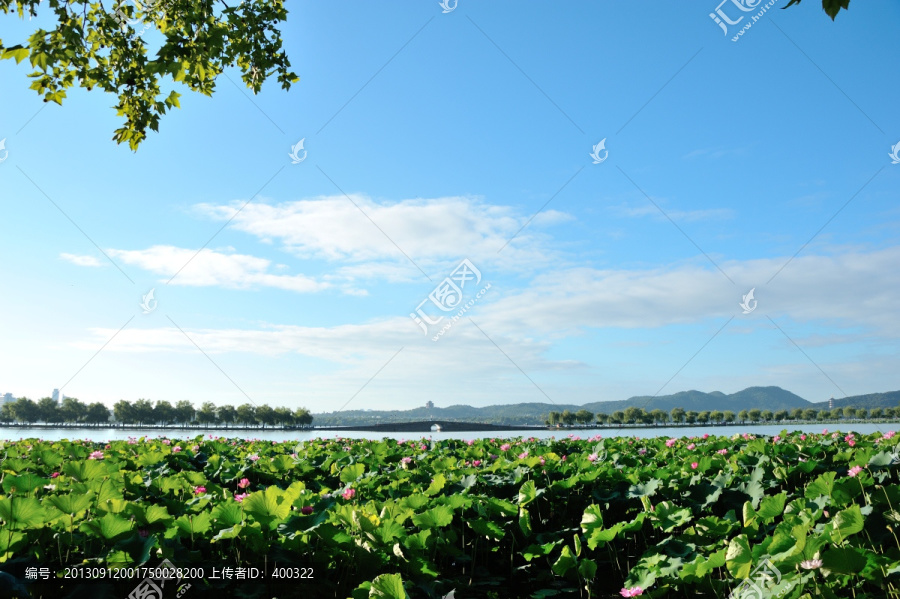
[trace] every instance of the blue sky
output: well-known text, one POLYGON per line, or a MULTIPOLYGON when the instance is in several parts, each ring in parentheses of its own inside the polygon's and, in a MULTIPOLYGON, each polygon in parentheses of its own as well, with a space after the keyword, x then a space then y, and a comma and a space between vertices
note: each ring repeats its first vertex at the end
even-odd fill
MULTIPOLYGON (((188 93, 136 153, 110 140, 118 122, 112 96, 73 90, 63 106, 44 105, 29 87, 27 64, 0 62, 0 135, 9 153, 0 165, 0 391, 37 398, 56 388, 87 401, 155 399, 304 406, 316 412, 349 409, 403 409, 424 404, 577 403, 695 390, 732 392, 754 385, 779 385, 811 400, 898 389, 900 168, 888 155, 900 139, 900 80, 888 75, 900 6, 887 0, 856 3, 833 23, 814 0, 782 12, 779 0, 735 41, 731 40, 752 15, 729 1, 718 8, 738 23, 724 33, 710 18, 716 4, 460 2, 446 14, 437 1, 402 4, 287 2, 286 49, 301 81, 286 93, 273 80, 256 96, 235 86, 237 72, 221 77, 212 99, 188 93), (428 297, 466 259, 474 268, 453 311, 443 311, 428 297), (433 321, 426 335, 410 315, 419 309, 433 321), (462 304, 467 310, 443 335, 432 340, 462 304), (306 158, 295 165, 288 154, 302 138, 306 158), (155 309, 144 315, 142 297, 153 289, 155 309)), ((3 16, 3 43, 21 40, 40 23, 3 16)))

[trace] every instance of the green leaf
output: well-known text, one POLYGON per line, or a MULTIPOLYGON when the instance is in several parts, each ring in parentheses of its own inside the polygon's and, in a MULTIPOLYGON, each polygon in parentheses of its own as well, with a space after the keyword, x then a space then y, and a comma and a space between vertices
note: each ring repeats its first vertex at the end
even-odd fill
POLYGON ((832 527, 834 531, 838 533, 837 538, 832 537, 834 541, 840 542, 852 535, 861 532, 864 526, 863 516, 858 505, 854 505, 836 514, 832 522, 832 527))
POLYGON ((4 49, 2 55, 2 59, 13 58, 17 64, 29 56, 29 50, 25 48, 20 45, 16 45, 9 48, 4 49))
POLYGON ((408 509, 417 510, 427 504, 429 500, 428 497, 422 494, 414 494, 403 498, 400 502, 401 506, 408 509))
POLYGON ((128 535, 133 527, 133 523, 115 514, 110 513, 98 519, 91 520, 84 522, 80 525, 80 529, 84 532, 104 539, 108 541, 114 541, 119 539, 128 535))
POLYGON ((661 480, 656 478, 652 478, 646 482, 633 485, 628 488, 627 496, 631 498, 648 497, 654 495, 661 484, 661 480))
POLYGON ((400 574, 381 574, 372 581, 369 593, 369 598, 390 599, 409 599, 405 591, 400 574))
POLYGON ((47 500, 51 504, 65 514, 74 514, 88 508, 91 504, 94 498, 94 493, 89 491, 87 494, 78 494, 74 493, 63 495, 50 496, 47 500))
POLYGON ((836 474, 835 472, 827 472, 817 477, 815 481, 811 482, 807 487, 805 493, 805 497, 808 499, 815 499, 822 495, 830 497, 832 492, 833 487, 836 474))
POLYGON ((529 512, 526 508, 522 507, 519 512, 519 517, 518 521, 520 528, 522 532, 526 537, 531 536, 532 532, 531 517, 529 512))
POLYGON ((201 535, 210 530, 210 513, 206 512, 201 512, 197 514, 186 514, 176 519, 175 523, 179 530, 187 537, 194 535, 201 535))
POLYGON ((518 495, 518 502, 520 506, 524 506, 535 500, 539 495, 543 493, 543 489, 538 491, 533 480, 530 480, 521 485, 518 495))
POLYGON ((576 566, 576 560, 568 546, 564 546, 560 556, 557 560, 551 567, 552 571, 559 576, 563 576, 571 569, 576 566))
POLYGON ((853 547, 837 547, 824 552, 821 557, 824 569, 828 570, 835 573, 852 575, 861 572, 867 564, 867 560, 860 549, 853 547))
POLYGON ((290 514, 291 503, 284 492, 274 486, 269 486, 263 491, 254 492, 243 500, 244 511, 265 526, 274 528, 290 514))
POLYGON ((786 493, 783 492, 777 495, 766 497, 762 499, 757 513, 763 520, 767 520, 772 519, 783 513, 786 500, 786 493))
POLYGON ((453 517, 453 512, 448 506, 437 506, 420 514, 413 515, 412 522, 421 529, 426 529, 437 528, 449 525, 452 521, 453 517))
POLYGON ((444 487, 446 483, 446 477, 442 474, 437 474, 434 478, 429 487, 424 491, 425 495, 431 496, 435 495, 441 491, 444 487))
POLYGON ((211 512, 211 518, 220 526, 227 527, 242 523, 243 519, 242 509, 240 504, 236 502, 222 502, 215 506, 211 512))
POLYGON ((39 500, 33 497, 10 497, 0 499, 0 517, 11 530, 22 530, 36 528, 40 528, 44 522, 45 516, 44 511, 39 500))
POLYGON ((365 465, 361 463, 357 463, 346 467, 341 470, 340 477, 341 482, 346 483, 352 483, 359 479, 365 471, 365 465))
POLYGON ((584 532, 595 530, 603 527, 603 518, 601 508, 595 504, 590 504, 585 510, 581 522, 581 527, 584 532))
POLYGON ((92 480, 98 479, 107 473, 106 465, 101 460, 87 460, 83 461, 76 461, 65 463, 62 473, 80 482, 88 482, 92 480))
POLYGON ((478 534, 497 540, 501 539, 505 536, 505 532, 503 528, 497 524, 489 520, 481 518, 467 521, 468 525, 478 534))
POLYGON ((3 478, 2 487, 7 494, 15 493, 24 495, 44 486, 50 484, 50 479, 43 478, 32 473, 27 472, 17 476, 13 475, 8 475, 3 478))
POLYGON ((587 580, 591 580, 595 577, 597 569, 597 563, 590 559, 584 559, 579 562, 578 569, 579 573, 583 579, 587 580))
POLYGON ((752 554, 749 545, 748 539, 746 535, 742 534, 730 540, 726 554, 726 565, 732 576, 738 579, 745 579, 750 575, 752 563, 752 554))

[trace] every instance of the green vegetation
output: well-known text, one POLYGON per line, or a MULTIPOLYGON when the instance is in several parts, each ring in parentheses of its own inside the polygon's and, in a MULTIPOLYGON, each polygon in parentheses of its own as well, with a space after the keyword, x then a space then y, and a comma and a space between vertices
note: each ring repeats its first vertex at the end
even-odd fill
MULTIPOLYGON (((10 589, 25 583, 20 574, 27 567, 47 567, 57 577, 73 567, 80 572, 108 572, 168 560, 177 567, 304 567, 314 571, 314 583, 281 585, 270 577, 266 585, 203 578, 190 580, 192 596, 388 598, 442 597, 454 590, 459 597, 605 597, 640 594, 650 597, 724 597, 749 579, 763 585, 763 595, 796 599, 812 597, 900 598, 900 545, 892 529, 900 519, 900 449, 893 433, 866 435, 783 433, 771 438, 750 436, 667 439, 603 438, 446 440, 429 446, 426 441, 314 440, 297 444, 196 437, 188 440, 142 438, 104 443, 28 440, 2 444, 0 514, 0 576, 10 589), (758 576, 761 567, 778 574, 763 584, 758 576)), ((35 596, 61 597, 88 587, 94 597, 120 583, 77 579, 34 582, 35 596)))
POLYGON ((32 88, 47 102, 63 103, 68 89, 76 85, 90 91, 95 88, 117 95, 116 114, 126 120, 112 138, 118 143, 127 142, 134 151, 146 137, 148 128, 157 132, 160 118, 168 110, 178 107, 180 94, 173 89, 163 91, 163 86, 176 87, 210 96, 214 93, 218 76, 228 67, 237 67, 246 86, 258 94, 267 78, 275 76, 285 90, 298 80, 283 49, 279 27, 288 16, 281 0, 258 0, 229 3, 206 0, 149 0, 130 2, 114 0, 107 4, 78 0, 42 4, 42 0, 0 0, 0 9, 4 14, 15 13, 21 18, 39 17, 42 25, 25 41, 7 46, 0 38, 0 58, 30 61, 32 88), (148 56, 151 47, 139 33, 152 26, 161 40, 153 44, 154 56, 148 56))
POLYGON ((115 422, 128 425, 173 425, 177 426, 200 425, 208 426, 221 425, 227 428, 235 424, 242 426, 295 426, 308 427, 314 420, 308 409, 300 408, 293 411, 284 407, 273 408, 265 404, 258 406, 245 404, 235 407, 228 405, 217 406, 210 402, 203 403, 198 411, 192 403, 185 400, 177 402, 174 406, 169 402, 161 400, 154 403, 146 399, 140 399, 135 402, 121 400, 114 405, 112 412, 103 404, 98 402, 87 405, 75 398, 67 397, 60 403, 49 397, 36 401, 23 397, 0 407, 0 423, 17 422, 31 424, 37 423, 52 424, 80 424, 96 426, 108 425, 112 417, 115 422))

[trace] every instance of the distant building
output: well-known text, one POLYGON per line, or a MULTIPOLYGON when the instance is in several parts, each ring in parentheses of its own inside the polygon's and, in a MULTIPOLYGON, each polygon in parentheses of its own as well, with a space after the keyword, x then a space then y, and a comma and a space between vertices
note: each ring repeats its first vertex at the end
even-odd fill
POLYGON ((60 398, 60 396, 59 389, 53 389, 52 396, 51 396, 54 401, 58 402, 60 398))
POLYGON ((427 401, 425 405, 425 407, 429 409, 433 409, 434 408, 434 404, 433 401, 427 401))
POLYGON ((833 397, 829 399, 829 409, 833 409, 834 407, 834 399, 833 397))
POLYGON ((5 393, 2 397, 2 403, 11 403, 15 401, 15 399, 11 393, 5 393))

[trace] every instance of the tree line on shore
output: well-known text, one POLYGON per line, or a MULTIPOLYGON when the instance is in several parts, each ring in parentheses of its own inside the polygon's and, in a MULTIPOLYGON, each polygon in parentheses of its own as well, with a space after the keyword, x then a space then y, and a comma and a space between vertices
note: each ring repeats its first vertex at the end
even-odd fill
POLYGON ((235 407, 231 405, 216 405, 211 402, 205 402, 196 410, 190 401, 183 400, 173 404, 164 400, 153 402, 144 398, 133 402, 121 400, 110 410, 105 404, 98 402, 87 404, 73 397, 66 397, 60 403, 49 396, 36 401, 23 397, 14 401, 5 403, 0 408, 0 422, 5 423, 85 424, 98 426, 114 422, 131 425, 220 425, 269 426, 279 425, 309 427, 314 418, 306 408, 293 409, 282 407, 273 408, 265 404, 258 406, 247 403, 235 407))
POLYGON ((669 412, 657 408, 649 412, 637 407, 629 407, 622 411, 616 411, 611 414, 592 412, 584 409, 573 412, 569 410, 550 412, 544 423, 550 426, 563 425, 567 426, 592 424, 595 420, 599 425, 632 424, 692 424, 775 423, 789 421, 804 421, 808 422, 846 419, 871 420, 900 418, 900 408, 874 408, 870 409, 850 407, 836 408, 829 410, 824 409, 802 408, 775 411, 755 409, 741 411, 737 413, 729 410, 687 411, 679 407, 674 408, 669 412))

